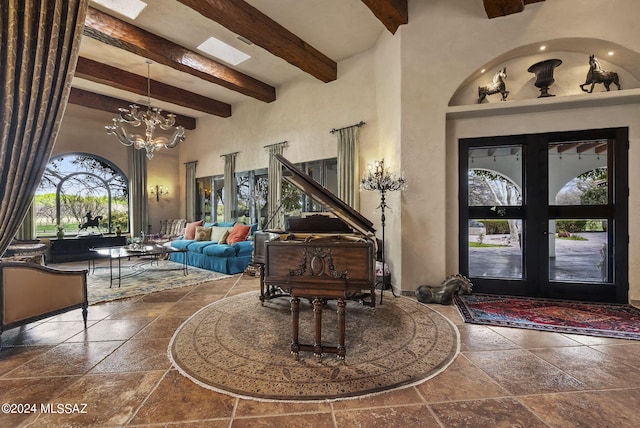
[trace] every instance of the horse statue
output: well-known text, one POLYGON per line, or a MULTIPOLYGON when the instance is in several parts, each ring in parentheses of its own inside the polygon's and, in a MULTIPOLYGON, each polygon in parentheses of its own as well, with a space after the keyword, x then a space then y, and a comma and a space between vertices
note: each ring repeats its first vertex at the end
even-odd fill
POLYGON ((482 103, 487 96, 493 94, 500 93, 502 97, 501 101, 506 101, 509 94, 509 91, 506 90, 506 85, 504 81, 507 77, 506 66, 501 70, 500 70, 494 75, 492 84, 487 85, 478 87, 478 104, 482 103))
POLYGON ((592 93, 596 83, 601 83, 606 87, 606 91, 610 91, 610 86, 612 83, 616 85, 618 90, 620 90, 621 86, 619 82, 619 78, 617 72, 603 70, 599 62, 592 53, 589 57, 589 64, 590 68, 587 74, 586 80, 584 84, 579 85, 584 92, 592 93), (584 89, 586 85, 591 85, 590 90, 584 89))
POLYGON ((471 293, 472 285, 468 278, 460 274, 448 276, 439 286, 420 285, 416 290, 415 293, 417 300, 423 303, 437 303, 445 305, 450 305, 455 294, 467 294, 471 293))
POLYGON ((100 229, 100 221, 104 218, 101 216, 97 216, 93 219, 91 211, 88 211, 85 216, 87 220, 79 226, 79 230, 85 230, 89 227, 97 227, 99 231, 100 229))

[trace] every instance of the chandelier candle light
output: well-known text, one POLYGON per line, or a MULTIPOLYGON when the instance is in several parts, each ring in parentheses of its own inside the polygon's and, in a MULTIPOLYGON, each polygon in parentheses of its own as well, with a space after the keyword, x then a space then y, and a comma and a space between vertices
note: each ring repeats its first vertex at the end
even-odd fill
POLYGON ((400 177, 390 173, 384 166, 384 159, 368 165, 368 172, 364 174, 360 182, 360 190, 379 191, 380 195, 380 205, 376 208, 380 208, 381 212, 382 240, 381 258, 382 268, 382 278, 380 304, 382 304, 382 299, 383 291, 390 288, 393 294, 395 294, 391 285, 386 283, 385 266, 385 210, 388 206, 386 202, 386 193, 392 191, 401 191, 406 190, 407 186, 403 173, 401 172, 400 177))
POLYGON ((133 146, 138 150, 145 149, 147 158, 152 159, 155 152, 163 147, 172 148, 185 140, 185 130, 183 126, 174 127, 176 114, 169 113, 165 119, 162 114, 162 109, 151 106, 150 83, 150 61, 146 61, 147 65, 147 111, 140 110, 139 106, 135 104, 130 105, 130 110, 125 108, 119 108, 120 116, 112 119, 113 124, 106 126, 107 134, 115 136, 125 146, 133 146), (144 134, 135 132, 134 128, 138 128, 142 123, 145 127, 144 134))

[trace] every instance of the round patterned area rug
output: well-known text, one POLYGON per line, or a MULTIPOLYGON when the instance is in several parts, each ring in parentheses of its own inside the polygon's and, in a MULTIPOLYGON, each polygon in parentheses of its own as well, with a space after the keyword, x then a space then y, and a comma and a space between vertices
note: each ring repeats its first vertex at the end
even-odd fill
MULTIPOLYGON (((298 362, 290 353, 291 333, 291 318, 288 298, 278 298, 261 305, 258 292, 250 292, 223 299, 205 307, 190 318, 177 330, 170 343, 168 352, 174 366, 183 374, 201 386, 237 397, 267 401, 291 401, 334 400, 372 394, 421 383, 443 371, 455 358, 459 349, 459 336, 456 327, 444 317, 426 306, 406 297, 388 298, 374 309, 349 300, 346 311, 346 361, 341 361, 333 354, 325 354, 319 360, 310 352, 301 352, 298 362)), ((335 301, 329 301, 323 308, 322 331, 322 344, 335 347, 338 339, 335 301)), ((300 343, 313 343, 313 313, 311 303, 301 298, 300 309, 300 343)))

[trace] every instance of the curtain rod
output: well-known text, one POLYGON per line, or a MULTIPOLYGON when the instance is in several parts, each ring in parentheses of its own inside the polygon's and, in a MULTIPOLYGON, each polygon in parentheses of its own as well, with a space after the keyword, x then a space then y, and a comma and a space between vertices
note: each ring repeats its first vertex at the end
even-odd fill
POLYGON ((237 155, 239 152, 235 152, 231 153, 220 155, 220 157, 224 157, 233 155, 237 155))
POLYGON ((355 127, 361 127, 365 125, 365 123, 364 121, 360 121, 359 123, 349 126, 343 127, 344 128, 335 129, 335 128, 330 131, 331 135, 332 134, 341 130, 342 130, 355 127))
POLYGON ((288 141, 283 141, 281 142, 272 144, 263 146, 263 148, 267 148, 276 146, 281 145, 285 145, 285 147, 288 143, 288 141))

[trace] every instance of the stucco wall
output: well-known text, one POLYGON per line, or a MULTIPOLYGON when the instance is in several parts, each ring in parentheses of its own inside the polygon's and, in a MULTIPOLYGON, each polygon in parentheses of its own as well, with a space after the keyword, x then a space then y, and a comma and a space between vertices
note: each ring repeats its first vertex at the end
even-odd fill
MULTIPOLYGON (((430 2, 410 1, 410 25, 401 27, 402 47, 402 168, 406 171, 409 187, 402 199, 402 243, 402 290, 411 290, 422 284, 437 284, 448 275, 457 272, 457 236, 457 163, 452 160, 452 154, 456 152, 459 133, 451 135, 446 126, 447 106, 454 95, 480 67, 521 46, 552 40, 574 37, 596 37, 621 45, 636 53, 640 50, 640 40, 633 30, 640 4, 629 0, 613 0, 605 3, 595 0, 555 0, 528 5, 522 13, 490 20, 486 18, 481 2, 471 2, 464 0, 435 0, 430 2)), ((522 133, 524 129, 535 130, 529 123, 546 123, 545 129, 589 129, 599 123, 605 126, 630 126, 632 134, 630 157, 634 152, 636 135, 633 130, 638 116, 634 105, 615 106, 616 114, 602 114, 600 109, 594 107, 586 117, 582 112, 569 113, 566 120, 558 120, 558 114, 539 112, 505 120, 505 111, 472 120, 473 125, 465 126, 467 136, 522 133)), ((631 189, 631 223, 634 219, 633 210, 638 206, 631 189)), ((547 51, 545 56, 562 58, 562 52, 547 51)), ((631 261, 634 257, 633 233, 637 233, 632 225, 631 261)), ((639 285, 632 284, 632 295, 637 295, 639 285)), ((606 66, 616 68, 614 56, 606 66)), ((584 74, 576 72, 581 81, 574 84, 584 83, 584 74)), ((535 57, 521 60, 533 64, 535 57)), ((562 86, 572 87, 573 83, 565 82, 562 86)))
MULTIPOLYGON (((268 167, 268 152, 264 146, 285 141, 289 143, 283 155, 293 162, 307 161, 335 157, 337 153, 337 136, 329 132, 333 129, 352 125, 364 120, 367 124, 360 129, 361 165, 371 161, 361 153, 370 153, 378 142, 376 90, 372 71, 374 58, 373 52, 369 51, 365 53, 341 62, 338 67, 338 80, 326 84, 310 77, 304 77, 281 87, 277 87, 277 100, 268 104, 253 100, 249 100, 234 107, 232 117, 227 119, 208 117, 199 119, 197 128, 180 147, 180 164, 197 159, 196 177, 204 177, 224 173, 224 160, 220 155, 236 152, 236 172, 268 167)), ((184 172, 180 177, 184 181, 184 172)))
POLYGON ((336 137, 330 133, 331 129, 347 126, 363 121, 368 124, 361 128, 360 139, 364 148, 377 141, 375 89, 371 72, 373 57, 372 52, 368 52, 340 63, 338 69, 338 80, 327 84, 306 76, 288 84, 277 88, 277 100, 271 103, 249 100, 234 106, 231 118, 224 119, 215 117, 206 117, 199 119, 197 129, 189 134, 186 142, 180 146, 180 162, 198 160, 196 176, 203 177, 223 173, 224 163, 223 154, 237 152, 236 171, 245 171, 268 167, 268 152, 264 146, 288 140, 288 147, 285 151, 285 156, 294 162, 335 157, 337 152, 336 137))

